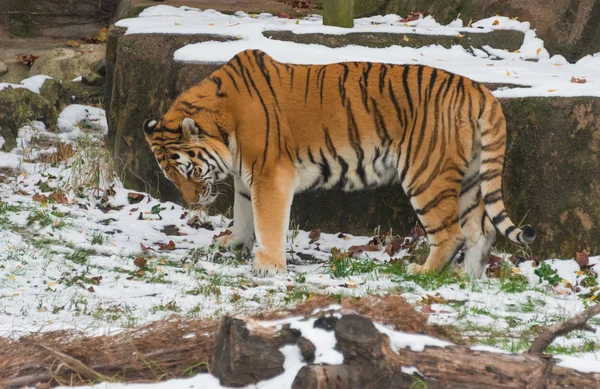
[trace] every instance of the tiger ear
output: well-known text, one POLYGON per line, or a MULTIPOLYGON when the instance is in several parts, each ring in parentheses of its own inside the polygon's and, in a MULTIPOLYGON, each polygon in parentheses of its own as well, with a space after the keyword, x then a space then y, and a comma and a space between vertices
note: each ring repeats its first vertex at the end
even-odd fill
POLYGON ((182 120, 181 126, 183 134, 183 138, 186 139, 190 139, 194 136, 198 136, 200 131, 198 127, 196 125, 193 119, 187 117, 182 120))
POLYGON ((149 119, 145 121, 143 125, 145 133, 148 135, 152 135, 154 131, 157 124, 157 121, 155 120, 149 119))

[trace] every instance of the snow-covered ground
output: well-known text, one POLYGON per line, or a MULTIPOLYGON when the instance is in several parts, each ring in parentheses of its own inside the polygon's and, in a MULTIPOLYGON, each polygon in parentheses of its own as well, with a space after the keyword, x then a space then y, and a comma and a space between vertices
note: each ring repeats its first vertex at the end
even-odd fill
MULTIPOLYGON (((524 352, 541 327, 563 321, 594 303, 598 295, 600 257, 589 257, 589 265, 581 267, 573 258, 510 262, 508 253, 494 253, 505 260, 485 280, 471 280, 452 267, 440 276, 409 275, 405 271, 409 250, 388 253, 386 241, 374 241, 372 236, 353 236, 344 232, 331 234, 303 231, 293 224, 288 235, 289 273, 269 278, 254 278, 251 273, 251 253, 222 250, 212 244, 213 238, 228 227, 231 215, 207 216, 126 188, 110 173, 110 162, 102 140, 107 131, 105 113, 97 108, 71 105, 60 114, 57 133, 47 131, 44 123, 34 122, 20 130, 15 151, 0 153, 0 337, 16 338, 35 332, 70 329, 92 334, 106 334, 169 317, 200 318, 281 309, 320 294, 361 297, 376 294, 399 294, 429 317, 429 322, 450 327, 465 341, 482 351, 524 352), (61 153, 58 143, 70 143, 76 154, 65 161, 51 159, 61 153)), ((188 45, 175 53, 175 61, 226 61, 240 49, 261 48, 280 61, 302 63, 326 63, 347 60, 366 60, 429 64, 463 74, 479 81, 511 83, 533 86, 496 91, 496 96, 553 95, 599 95, 600 53, 570 65, 561 56, 550 57, 528 24, 498 16, 464 27, 461 20, 442 27, 429 17, 402 24, 395 15, 358 20, 353 31, 323 26, 319 17, 291 20, 265 15, 253 16, 240 13, 230 16, 208 11, 158 6, 145 10, 139 18, 118 22, 132 33, 216 33, 239 37, 235 42, 188 45), (340 34, 359 31, 413 34, 455 35, 466 32, 483 32, 496 28, 514 29, 525 32, 522 53, 508 53, 490 48, 469 52, 458 46, 448 50, 440 47, 371 49, 354 47, 337 49, 272 41, 262 36, 262 31, 280 29, 299 33, 320 32, 340 34), (571 77, 586 78, 586 84, 570 82, 571 77), (536 63, 522 58, 538 58, 536 63)), ((562 359, 562 364, 585 371, 600 371, 600 335, 578 330, 556 340, 548 351, 562 359)), ((315 339, 323 363, 341 363, 332 333, 324 334, 312 329, 311 323, 285 319, 315 339)), ((284 346, 286 373, 259 384, 257 388, 287 388, 303 364, 297 346, 284 346)), ((426 337, 404 334, 377 327, 391 338, 392 347, 421 347, 425 344, 448 345, 426 337)), ((220 388, 217 380, 207 374, 153 385, 168 388, 220 388)), ((44 75, 15 85, 39 92, 44 75)), ((117 388, 124 385, 103 383, 95 388, 117 388)), ((592 319, 589 324, 598 329, 600 320, 592 319)))

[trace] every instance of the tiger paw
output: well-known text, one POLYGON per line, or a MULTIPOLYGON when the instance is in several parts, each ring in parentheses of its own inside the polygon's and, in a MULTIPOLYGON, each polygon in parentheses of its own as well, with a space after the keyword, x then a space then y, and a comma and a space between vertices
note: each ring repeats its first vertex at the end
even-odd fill
POLYGON ((258 250, 254 259, 253 268, 253 275, 260 277, 266 277, 284 273, 286 272, 286 264, 285 257, 280 258, 271 256, 264 253, 258 250))
POLYGON ((414 263, 412 263, 408 265, 406 271, 410 274, 419 274, 426 273, 427 271, 424 266, 414 263))

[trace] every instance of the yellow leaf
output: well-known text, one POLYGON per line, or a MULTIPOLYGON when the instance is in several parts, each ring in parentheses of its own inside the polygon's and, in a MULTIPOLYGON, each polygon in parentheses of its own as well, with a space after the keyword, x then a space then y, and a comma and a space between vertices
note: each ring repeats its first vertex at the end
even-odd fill
POLYGON ((49 281, 47 285, 50 287, 53 286, 57 284, 57 281, 51 281, 50 283, 49 281))
POLYGON ((299 25, 300 19, 297 19, 295 24, 298 25, 299 25))
POLYGON ((547 91, 551 93, 557 91, 553 89, 550 89, 547 91))
POLYGON ((7 248, 10 250, 14 250, 15 248, 15 247, 11 245, 7 245, 7 248))
POLYGON ((536 55, 539 55, 541 51, 541 48, 538 48, 536 51, 536 55))
POLYGON ((250 17, 255 19, 258 18, 258 15, 254 14, 249 14, 250 17))
POLYGON ((559 64, 558 63, 554 64, 554 66, 563 66, 563 64, 559 64))
POLYGON ((459 19, 461 15, 460 11, 456 18, 457 19, 459 19))
POLYGON ((209 26, 214 26, 214 23, 210 23, 210 24, 207 25, 209 26))
POLYGON ((506 74, 506 76, 510 76, 511 75, 509 71, 507 69, 506 74))
POLYGON ((520 273, 520 268, 518 267, 514 267, 513 269, 512 267, 512 272, 515 273, 520 273))
POLYGON ((67 43, 68 46, 73 47, 79 47, 81 45, 78 41, 72 40, 68 40, 67 43))
POLYGON ((178 22, 175 22, 175 26, 181 26, 182 24, 178 22))
POLYGON ((162 260, 159 260, 159 263, 163 265, 166 265, 167 263, 168 262, 164 259, 160 259, 162 260))
POLYGON ((458 33, 457 36, 458 38, 462 38, 465 36, 462 34, 458 33))
POLYGON ((518 20, 519 17, 517 16, 513 17, 512 16, 511 20, 518 20))
POLYGON ((243 36, 239 35, 234 36, 237 38, 235 39, 242 39, 242 37, 243 36))
POLYGON ((472 23, 472 18, 470 18, 468 23, 467 26, 468 27, 470 27, 472 23))
POLYGON ((495 21, 491 24, 494 26, 498 25, 499 24, 499 20, 493 20, 495 21))
POLYGON ((519 51, 518 49, 513 52, 515 53, 520 53, 520 49, 519 51))
POLYGON ((20 296, 20 294, 18 293, 16 293, 11 296, 16 297, 20 296))
POLYGON ((409 40, 409 39, 405 34, 403 37, 403 41, 408 42, 409 40))
POLYGON ((584 272, 580 270, 577 272, 577 276, 578 275, 580 276, 584 274, 584 272))
POLYGON ((10 280, 14 280, 17 278, 13 275, 9 275, 8 278, 10 280))

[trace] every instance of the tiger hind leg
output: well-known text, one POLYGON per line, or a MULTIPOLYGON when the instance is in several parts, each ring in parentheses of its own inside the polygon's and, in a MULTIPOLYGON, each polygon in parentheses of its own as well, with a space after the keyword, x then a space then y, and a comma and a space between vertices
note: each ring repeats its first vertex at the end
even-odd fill
MULTIPOLYGON (((474 202, 470 203, 463 201, 463 196, 461 196, 461 219, 460 224, 465 236, 465 258, 464 260, 465 272, 474 278, 481 278, 484 269, 488 262, 491 249, 496 239, 496 233, 495 228, 485 211, 484 203, 478 191, 474 202)), ((477 184, 477 192, 480 188, 477 184)))
POLYGON ((459 207, 458 198, 460 191, 460 184, 448 177, 438 177, 423 191, 419 194, 411 197, 411 203, 427 233, 430 246, 430 252, 424 265, 410 264, 406 270, 411 273, 422 273, 439 272, 457 254, 464 244, 464 234, 458 222, 459 216, 459 207))

